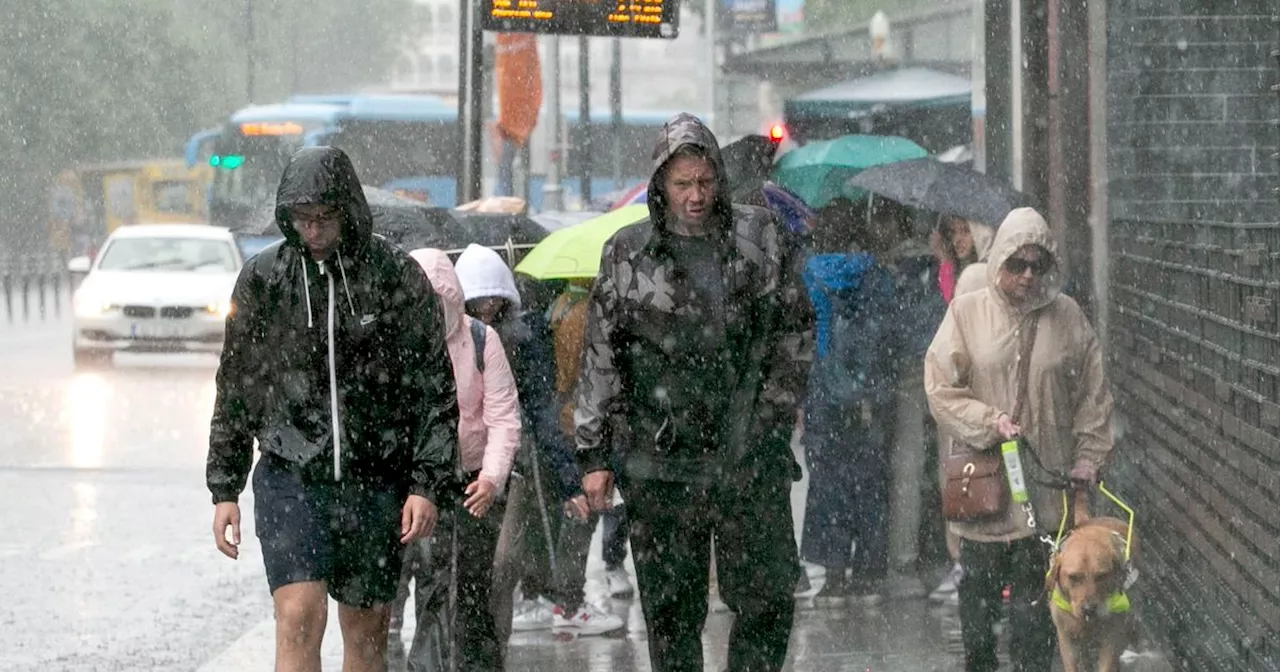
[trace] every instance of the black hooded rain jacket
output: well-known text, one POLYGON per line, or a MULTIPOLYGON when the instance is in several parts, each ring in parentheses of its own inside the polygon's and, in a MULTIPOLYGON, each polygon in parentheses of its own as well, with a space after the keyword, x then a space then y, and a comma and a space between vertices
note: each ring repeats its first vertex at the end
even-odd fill
POLYGON ((261 450, 288 460, 315 477, 357 481, 427 497, 440 505, 437 496, 455 485, 458 410, 450 360, 446 352, 442 309, 424 272, 407 254, 372 233, 372 216, 350 159, 337 148, 318 147, 299 150, 285 169, 277 195, 276 222, 285 238, 248 261, 236 282, 219 371, 206 474, 214 502, 236 501, 247 481, 255 438, 261 450), (314 262, 290 220, 291 207, 306 203, 340 206, 345 218, 338 252, 326 262, 314 262))

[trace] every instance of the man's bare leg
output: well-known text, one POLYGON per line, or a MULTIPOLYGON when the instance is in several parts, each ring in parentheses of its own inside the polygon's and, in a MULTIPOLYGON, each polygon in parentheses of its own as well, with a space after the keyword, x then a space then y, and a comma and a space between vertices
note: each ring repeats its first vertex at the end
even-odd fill
POLYGON ((276 672, 321 672, 320 652, 327 619, 327 586, 322 580, 290 584, 279 587, 273 594, 276 624, 276 672))
POLYGON ((340 604, 338 612, 343 639, 344 655, 343 672, 384 672, 390 609, 390 604, 378 605, 367 609, 363 609, 340 604))

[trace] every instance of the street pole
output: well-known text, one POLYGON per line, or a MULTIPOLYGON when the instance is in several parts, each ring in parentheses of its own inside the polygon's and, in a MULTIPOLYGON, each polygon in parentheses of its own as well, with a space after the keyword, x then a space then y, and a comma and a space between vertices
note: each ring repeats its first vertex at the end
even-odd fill
POLYGON ((622 44, 620 38, 613 38, 611 45, 611 60, 609 90, 609 98, 611 114, 612 138, 612 167, 613 189, 617 192, 623 188, 622 162, 622 133, 623 123, 622 100, 622 44))
POLYGON ((255 78, 254 44, 255 34, 253 19, 253 13, 252 0, 244 0, 245 21, 246 29, 246 94, 247 102, 252 104, 254 98, 255 78))
POLYGON ((718 0, 705 0, 705 24, 704 29, 708 52, 707 60, 708 70, 707 93, 708 97, 706 125, 714 132, 720 129, 716 117, 716 79, 718 67, 718 53, 716 19, 719 4, 718 0))
POLYGON ((592 199, 591 179, 592 168, 591 153, 592 121, 590 111, 590 39, 583 35, 579 40, 579 93, 580 97, 579 116, 579 145, 576 149, 578 157, 581 202, 585 209, 592 199))
POLYGON ((560 75, 560 37, 552 34, 549 39, 547 53, 550 64, 548 105, 549 109, 549 122, 551 126, 549 156, 546 179, 544 181, 542 211, 560 211, 564 209, 560 164, 562 152, 562 129, 560 75))
POLYGON ((461 204, 480 199, 482 192, 481 155, 482 124, 481 109, 483 89, 482 81, 483 57, 483 36, 480 30, 475 4, 468 0, 460 0, 460 52, 462 56, 460 63, 458 112, 457 116, 462 144, 458 185, 457 203, 461 204))

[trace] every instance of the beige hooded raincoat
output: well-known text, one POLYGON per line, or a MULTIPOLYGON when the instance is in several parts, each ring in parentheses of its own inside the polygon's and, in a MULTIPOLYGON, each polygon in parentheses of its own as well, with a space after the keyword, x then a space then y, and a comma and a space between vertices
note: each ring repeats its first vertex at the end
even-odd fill
MULTIPOLYGON (((999 438, 995 426, 999 414, 1013 412, 1017 391, 1017 365, 1022 339, 1035 319, 1040 321, 1031 355, 1027 402, 1017 422, 1046 467, 1062 475, 1083 461, 1100 468, 1112 450, 1111 415, 1113 403, 1103 369, 1102 355, 1096 334, 1081 309, 1072 299, 1061 294, 1060 262, 1043 278, 1042 293, 1021 305, 1012 305, 996 286, 1000 267, 1024 244, 1039 244, 1058 262, 1058 250, 1044 219, 1031 208, 1012 211, 998 230, 989 255, 986 288, 956 296, 926 355, 925 385, 931 411, 942 429, 955 440, 953 450, 992 448, 999 438)), ((1021 507, 1011 506, 1005 516, 969 523, 952 523, 952 529, 962 538, 977 541, 1008 541, 1033 535, 1021 507)), ((1062 491, 1028 483, 1039 528, 1056 528, 1062 515, 1062 491)), ((1024 455, 1024 468, 1042 478, 1029 456, 1024 455)))

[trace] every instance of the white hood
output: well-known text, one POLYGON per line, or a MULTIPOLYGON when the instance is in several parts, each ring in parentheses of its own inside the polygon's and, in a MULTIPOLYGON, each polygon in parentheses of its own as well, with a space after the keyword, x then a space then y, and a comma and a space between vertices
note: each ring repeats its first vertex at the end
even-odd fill
POLYGON ((500 297, 509 301, 517 311, 521 308, 521 301, 512 272, 499 254, 490 248, 474 244, 467 247, 454 265, 466 301, 488 297, 500 297))

